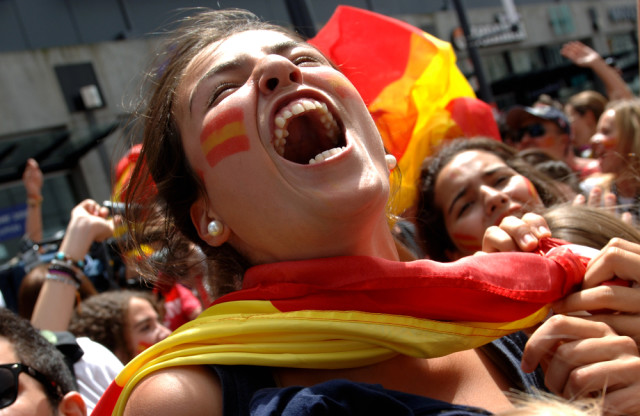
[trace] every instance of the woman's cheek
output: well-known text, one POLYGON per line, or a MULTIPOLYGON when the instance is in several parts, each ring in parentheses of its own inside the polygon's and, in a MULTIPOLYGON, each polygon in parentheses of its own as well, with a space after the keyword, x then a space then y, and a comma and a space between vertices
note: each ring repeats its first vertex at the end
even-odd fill
POLYGON ((526 198, 525 202, 528 202, 532 204, 538 205, 542 205, 542 200, 539 195, 534 185, 527 177, 521 176, 521 177, 524 182, 524 186, 526 190, 526 198))
POLYGON ((218 113, 207 122, 200 136, 200 149, 206 160, 209 167, 213 168, 219 163, 228 157, 237 153, 250 150, 250 142, 245 129, 244 113, 241 107, 232 107, 218 113))
POLYGON ((457 220, 450 230, 450 237, 456 247, 464 254, 471 254, 481 250, 482 248, 482 241, 484 234, 483 221, 479 218, 469 213, 461 219, 457 220))
POLYGON ((474 253, 482 249, 482 242, 477 235, 472 234, 460 233, 452 233, 452 239, 454 243, 459 249, 462 252, 470 253, 474 253))

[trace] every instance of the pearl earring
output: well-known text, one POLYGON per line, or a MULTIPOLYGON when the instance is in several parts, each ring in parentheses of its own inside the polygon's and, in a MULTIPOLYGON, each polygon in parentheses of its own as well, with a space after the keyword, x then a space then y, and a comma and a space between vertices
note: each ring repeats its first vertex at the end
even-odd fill
POLYGON ((397 163, 397 161, 395 157, 391 154, 386 154, 385 157, 388 169, 391 171, 392 170, 396 167, 397 163))
POLYGON ((218 236, 222 233, 224 225, 219 221, 215 220, 212 220, 208 225, 207 230, 209 235, 213 237, 217 237, 218 236))

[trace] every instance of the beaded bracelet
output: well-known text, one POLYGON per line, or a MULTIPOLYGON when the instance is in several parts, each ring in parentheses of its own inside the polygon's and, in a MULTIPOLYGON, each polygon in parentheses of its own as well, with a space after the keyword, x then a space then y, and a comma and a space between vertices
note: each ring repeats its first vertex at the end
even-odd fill
POLYGON ((69 266, 65 264, 60 264, 57 260, 53 259, 48 269, 49 273, 52 273, 65 275, 73 279, 76 283, 81 284, 81 280, 78 276, 78 271, 69 266))
POLYGON ((45 277, 47 280, 51 280, 63 283, 72 286, 74 286, 76 290, 80 287, 79 283, 71 279, 62 276, 57 274, 47 273, 45 277))
POLYGON ((68 263, 69 263, 73 266, 81 270, 83 269, 85 264, 83 260, 77 260, 77 261, 70 258, 63 252, 62 251, 58 251, 55 255, 55 259, 68 263))

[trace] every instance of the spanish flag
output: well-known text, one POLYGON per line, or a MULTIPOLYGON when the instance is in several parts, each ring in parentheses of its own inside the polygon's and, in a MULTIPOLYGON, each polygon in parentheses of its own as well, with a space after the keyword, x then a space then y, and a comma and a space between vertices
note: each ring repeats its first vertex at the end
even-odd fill
POLYGON ((94 410, 95 415, 121 415, 132 390, 141 379, 152 372, 173 366, 218 364, 227 365, 251 365, 324 369, 349 368, 373 364, 400 354, 418 357, 436 357, 480 346, 513 332, 530 327, 543 320, 549 313, 547 305, 579 287, 585 271, 586 260, 561 247, 543 256, 529 253, 496 253, 468 257, 452 263, 439 263, 428 260, 399 262, 369 257, 340 257, 260 265, 250 268, 245 275, 243 289, 222 297, 196 319, 182 326, 166 339, 144 351, 130 362, 109 387, 94 410))
POLYGON ((369 11, 347 6, 339 6, 329 21, 310 42, 334 62, 358 90, 374 119, 387 150, 396 157, 402 177, 399 194, 391 207, 395 214, 399 214, 414 205, 417 198, 416 184, 419 179, 421 163, 444 140, 460 137, 487 136, 500 140, 499 131, 490 106, 477 99, 471 86, 456 65, 456 57, 450 44, 434 37, 407 23, 369 11))

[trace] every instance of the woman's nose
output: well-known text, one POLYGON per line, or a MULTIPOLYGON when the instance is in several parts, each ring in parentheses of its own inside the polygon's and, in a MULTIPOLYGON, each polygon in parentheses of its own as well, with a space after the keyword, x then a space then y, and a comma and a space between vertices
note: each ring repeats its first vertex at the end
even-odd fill
POLYGON ((498 208, 508 203, 509 199, 508 195, 503 192, 488 186, 482 186, 481 189, 483 196, 486 214, 491 215, 498 208))
POLYGON ((302 74, 299 68, 283 56, 273 54, 263 57, 256 66, 254 72, 260 92, 267 95, 275 91, 276 89, 283 88, 292 84, 300 84, 302 81, 302 74))
POLYGON ((600 133, 595 133, 590 139, 591 144, 594 145, 602 144, 602 143, 604 140, 604 135, 600 133))
POLYGON ((156 332, 156 342, 158 342, 165 339, 166 338, 171 334, 171 330, 165 326, 161 324, 158 324, 158 329, 156 332))

